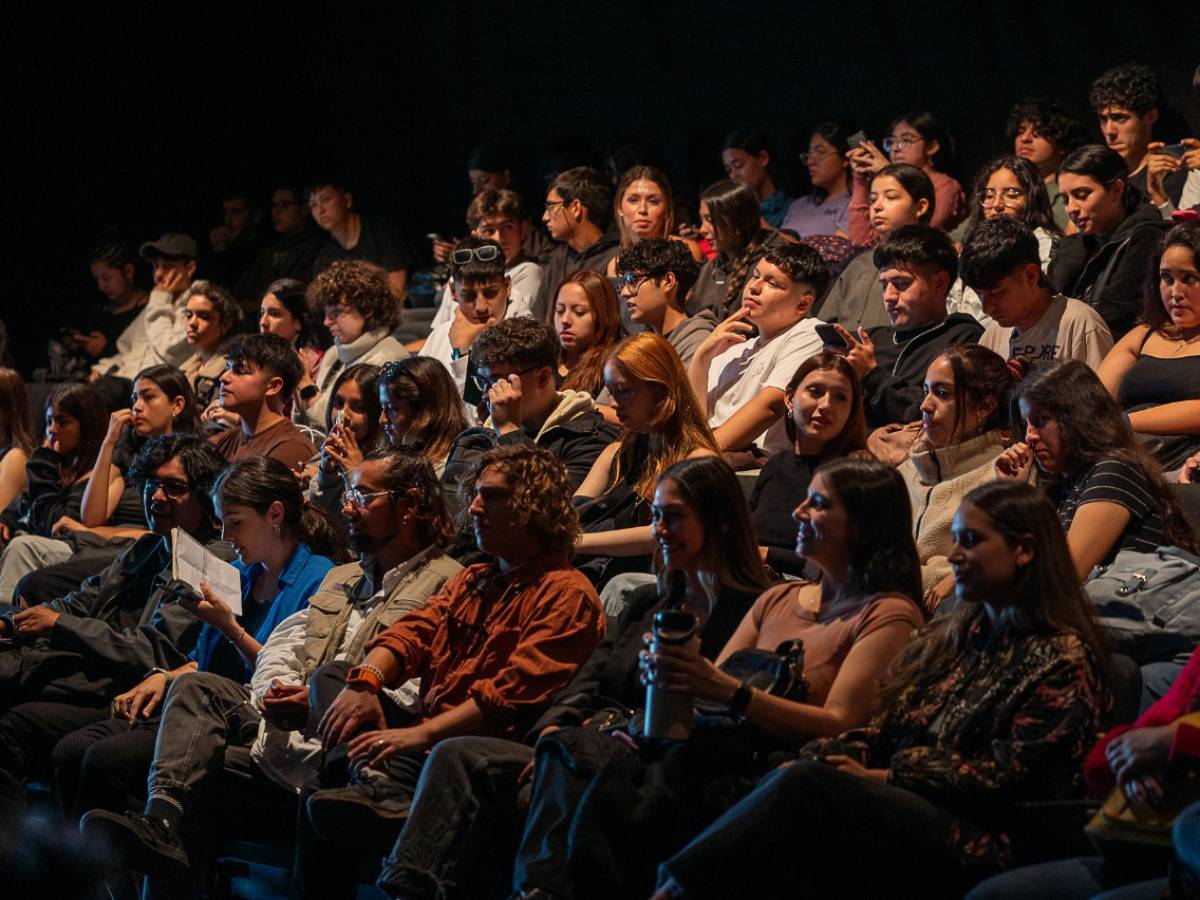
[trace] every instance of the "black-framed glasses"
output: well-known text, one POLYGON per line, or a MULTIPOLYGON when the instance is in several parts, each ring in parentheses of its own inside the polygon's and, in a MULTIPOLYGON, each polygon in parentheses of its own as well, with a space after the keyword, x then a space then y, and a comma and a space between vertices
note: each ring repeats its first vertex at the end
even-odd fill
POLYGON ((625 272, 618 275, 616 278, 620 290, 628 289, 632 294, 637 294, 643 284, 648 280, 655 277, 650 274, 645 274, 639 275, 633 272, 625 272))
MULTIPOLYGON (((484 376, 477 373, 473 373, 471 378, 475 386, 482 394, 486 394, 495 383, 502 380, 506 380, 511 376, 507 374, 503 375, 494 375, 484 376)), ((510 374, 521 375, 525 375, 538 370, 539 366, 535 366, 510 374)))
POLYGON ((179 500, 188 495, 192 489, 189 483, 174 479, 162 479, 155 477, 150 477, 143 482, 143 492, 152 496, 161 489, 166 497, 172 500, 179 500))
POLYGON ((474 248, 458 248, 452 251, 450 257, 453 264, 461 266, 469 264, 474 259, 484 262, 489 262, 498 258, 501 252, 499 247, 490 244, 474 248))

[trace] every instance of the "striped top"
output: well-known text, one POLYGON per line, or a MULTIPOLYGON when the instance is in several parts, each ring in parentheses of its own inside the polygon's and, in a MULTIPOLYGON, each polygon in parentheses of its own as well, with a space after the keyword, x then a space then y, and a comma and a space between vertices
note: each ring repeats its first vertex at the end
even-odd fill
POLYGON ((1163 512, 1154 495, 1150 480, 1141 468, 1119 459, 1105 459, 1097 462, 1076 478, 1066 480, 1050 496, 1058 503, 1058 514, 1064 530, 1068 532, 1079 507, 1090 502, 1103 501, 1117 504, 1129 510, 1132 517, 1118 540, 1106 555, 1102 563, 1110 562, 1119 550, 1128 549, 1150 553, 1165 542, 1163 512))

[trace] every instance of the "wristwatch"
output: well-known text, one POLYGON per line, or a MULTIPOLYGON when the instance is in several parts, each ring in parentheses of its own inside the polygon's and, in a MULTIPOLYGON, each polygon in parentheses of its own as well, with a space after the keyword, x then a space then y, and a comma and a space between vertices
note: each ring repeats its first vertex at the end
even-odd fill
POLYGON ((731 698, 727 706, 727 711, 730 716, 738 718, 743 718, 747 711, 752 698, 753 690, 750 686, 743 684, 738 687, 731 698))
POLYGON ((347 676, 346 685, 362 689, 373 694, 377 694, 382 690, 384 679, 383 672, 377 667, 370 665, 359 665, 351 668, 347 676))

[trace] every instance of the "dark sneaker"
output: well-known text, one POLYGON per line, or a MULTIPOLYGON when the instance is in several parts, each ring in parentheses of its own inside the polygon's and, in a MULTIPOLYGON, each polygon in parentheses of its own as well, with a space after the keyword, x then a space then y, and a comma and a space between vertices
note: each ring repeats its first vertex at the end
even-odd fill
POLYGON ((321 790, 312 794, 307 801, 307 811, 313 827, 320 838, 329 844, 361 847, 365 835, 377 835, 389 846, 407 819, 411 803, 410 799, 398 793, 389 785, 373 781, 340 788, 321 790))
POLYGON ((167 878, 186 876, 189 867, 188 858, 179 834, 164 822, 141 814, 119 814, 103 810, 92 810, 83 816, 80 825, 82 833, 89 837, 105 841, 116 851, 122 864, 135 871, 156 877, 167 878))

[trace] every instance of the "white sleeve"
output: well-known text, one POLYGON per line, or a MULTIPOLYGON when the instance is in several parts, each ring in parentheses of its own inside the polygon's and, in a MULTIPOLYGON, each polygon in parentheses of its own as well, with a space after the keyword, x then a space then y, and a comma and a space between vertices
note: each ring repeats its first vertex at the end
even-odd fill
POLYGON ((170 365, 178 366, 195 351, 187 342, 183 309, 175 305, 175 298, 167 291, 153 290, 145 310, 144 324, 147 341, 159 360, 170 365))
POLYGON ((305 642, 307 631, 307 619, 309 611, 307 607, 288 617, 275 628, 259 650, 250 686, 257 707, 262 710, 264 696, 273 681, 277 679, 286 684, 303 684, 303 667, 306 661, 305 642))
POLYGON ((431 330, 439 325, 443 323, 452 321, 454 309, 454 301, 450 282, 448 282, 445 287, 442 298, 437 311, 430 325, 431 330))
POLYGON ((803 362, 823 349, 823 342, 815 330, 815 324, 823 324, 814 318, 812 328, 806 328, 793 335, 774 361, 760 387, 770 387, 785 391, 792 377, 803 362))

